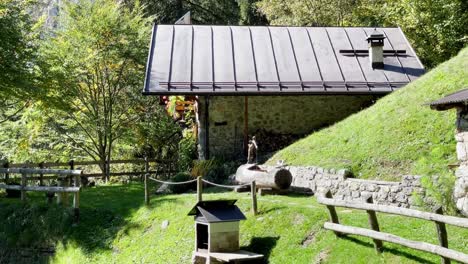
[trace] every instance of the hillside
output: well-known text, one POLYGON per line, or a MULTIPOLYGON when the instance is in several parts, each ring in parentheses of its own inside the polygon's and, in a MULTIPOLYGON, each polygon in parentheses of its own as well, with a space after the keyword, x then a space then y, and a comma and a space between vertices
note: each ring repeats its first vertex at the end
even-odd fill
MULTIPOLYGON (((43 195, 30 193, 28 204, 15 199, 7 199, 0 196, 0 263, 149 263, 166 264, 189 263, 194 245, 194 218, 186 215, 196 202, 196 193, 176 195, 153 195, 149 207, 143 204, 143 184, 137 184, 104 186, 83 189, 81 197, 81 216, 79 224, 72 224, 70 217, 61 207, 46 204, 43 195)), ((241 246, 247 250, 264 254, 267 258, 267 263, 293 263, 297 264, 324 263, 440 263, 438 256, 387 243, 381 255, 376 254, 371 239, 355 236, 351 236, 345 239, 337 239, 332 232, 323 229, 323 224, 328 218, 328 212, 325 206, 318 204, 314 197, 302 196, 278 196, 270 195, 258 197, 259 214, 254 217, 250 211, 251 200, 248 193, 223 192, 205 189, 204 199, 238 199, 237 203, 248 219, 241 222, 241 246)), ((433 222, 391 215, 379 214, 379 223, 384 231, 412 239, 437 244, 436 230, 433 222)), ((368 218, 365 211, 337 208, 340 221, 345 224, 368 228, 368 218)), ((450 248, 466 252, 468 230, 447 225, 449 235, 450 248)))
POLYGON ((278 160, 283 160, 292 165, 312 165, 333 168, 350 168, 356 177, 393 180, 400 180, 400 175, 409 174, 435 174, 448 170, 447 164, 456 163, 454 132, 455 111, 436 112, 423 104, 437 99, 468 86, 468 48, 465 48, 455 57, 427 73, 418 80, 395 92, 378 100, 373 106, 349 117, 335 125, 312 134, 305 138, 298 141, 275 154, 267 163, 274 164, 278 160))

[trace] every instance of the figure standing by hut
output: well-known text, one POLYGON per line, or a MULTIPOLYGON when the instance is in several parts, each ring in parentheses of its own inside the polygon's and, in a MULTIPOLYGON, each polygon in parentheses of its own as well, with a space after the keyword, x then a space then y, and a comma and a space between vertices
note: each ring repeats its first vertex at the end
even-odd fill
POLYGON ((248 156, 247 163, 257 163, 257 157, 258 147, 255 136, 254 135, 250 141, 249 140, 248 149, 248 156))

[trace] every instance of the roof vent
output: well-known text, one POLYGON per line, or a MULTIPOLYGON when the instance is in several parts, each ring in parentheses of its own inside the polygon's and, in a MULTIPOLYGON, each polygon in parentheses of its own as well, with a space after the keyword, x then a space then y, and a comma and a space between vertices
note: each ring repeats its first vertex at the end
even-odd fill
POLYGON ((373 69, 383 69, 384 67, 383 56, 383 50, 385 35, 375 29, 374 30, 367 38, 367 39, 369 46, 369 56, 371 65, 373 69))

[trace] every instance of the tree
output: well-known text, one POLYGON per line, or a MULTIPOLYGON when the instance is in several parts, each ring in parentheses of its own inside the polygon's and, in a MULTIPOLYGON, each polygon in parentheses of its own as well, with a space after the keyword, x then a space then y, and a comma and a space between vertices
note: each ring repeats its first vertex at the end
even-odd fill
MULTIPOLYGON (((146 14, 154 16, 154 22, 158 24, 172 24, 187 12, 191 11, 192 21, 196 24, 237 24, 239 20, 239 7, 236 0, 160 0, 156 1, 150 0, 142 0, 140 1, 145 7, 146 14)), ((125 4, 129 6, 133 6, 137 0, 124 0, 125 4)))
POLYGON ((255 4, 259 1, 257 0, 238 0, 239 10, 239 24, 244 25, 265 25, 269 24, 265 16, 259 11, 257 5, 255 4))
POLYGON ((83 0, 76 3, 69 1, 64 4, 61 15, 58 19, 58 27, 47 36, 40 50, 42 77, 41 87, 47 90, 49 101, 43 103, 57 110, 52 113, 43 112, 54 122, 50 125, 62 134, 74 146, 79 148, 96 161, 100 161, 103 174, 108 178, 110 170, 109 165, 117 141, 122 139, 128 135, 135 123, 139 122, 148 106, 155 103, 155 99, 143 98, 141 92, 150 33, 151 17, 145 19, 142 7, 137 5, 131 9, 111 0, 83 0))
POLYGON ((20 111, 30 102, 28 100, 35 91, 34 86, 35 74, 36 36, 33 32, 33 21, 26 11, 31 5, 30 1, 10 0, 0 0, 0 34, 1 38, 0 45, 0 124, 8 120, 17 116, 20 111))
POLYGON ((265 14, 271 24, 280 25, 314 26, 347 26, 352 16, 352 10, 357 1, 358 0, 334 0, 330 1, 314 0, 293 0, 289 1, 275 0, 263 0, 257 3, 257 4, 263 14, 265 14))

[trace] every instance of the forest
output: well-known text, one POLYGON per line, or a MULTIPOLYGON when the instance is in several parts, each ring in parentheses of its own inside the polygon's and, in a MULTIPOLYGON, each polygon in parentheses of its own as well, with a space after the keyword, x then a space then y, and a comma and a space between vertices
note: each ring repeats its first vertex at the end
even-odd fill
MULTIPOLYGON (((0 161, 18 162, 65 161, 72 159, 106 162, 114 159, 137 158, 165 158, 178 160, 179 171, 188 171, 196 157, 196 140, 190 122, 183 125, 173 120, 174 110, 171 106, 177 98, 170 98, 168 107, 161 107, 159 98, 142 96, 142 90, 152 24, 172 24, 187 12, 191 11, 193 24, 265 25, 330 26, 398 26, 403 30, 425 66, 430 69, 457 54, 468 43, 468 2, 461 0, 335 0, 331 1, 311 0, 163 0, 159 1, 141 0, 27 0, 0 0, 0 157, 0 161)), ((110 169, 103 165, 101 170, 104 175, 110 169)))

